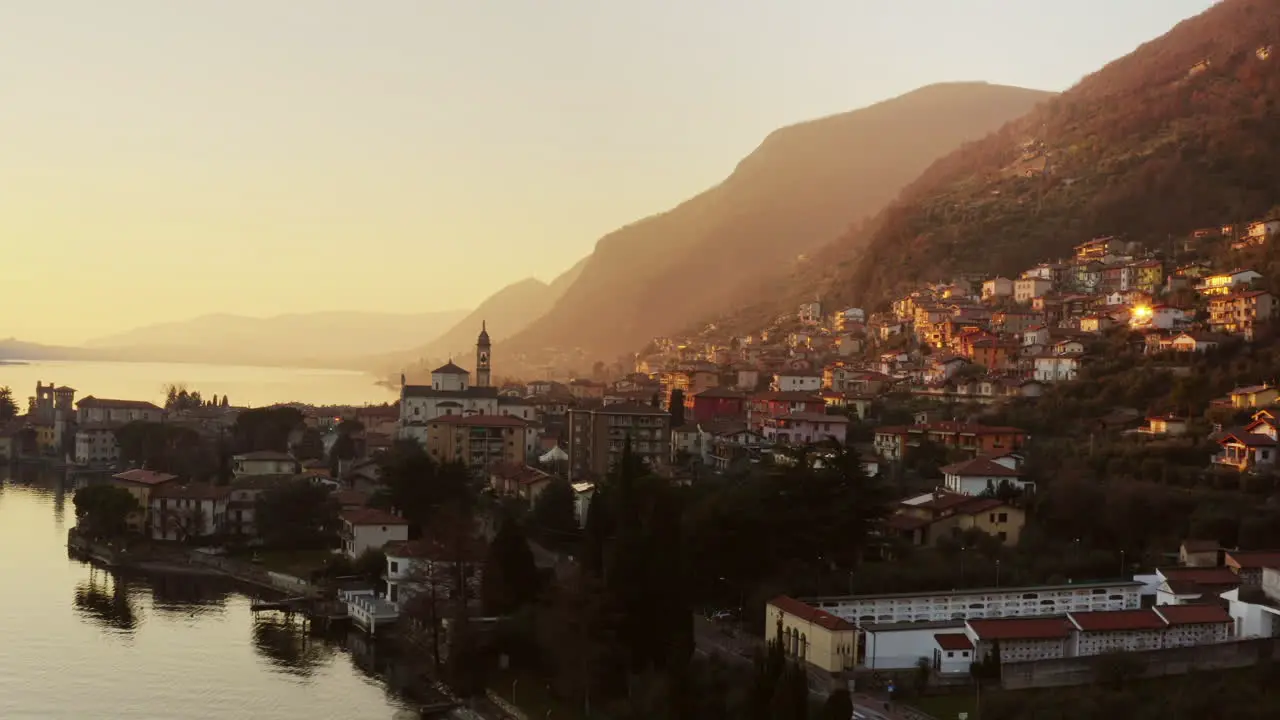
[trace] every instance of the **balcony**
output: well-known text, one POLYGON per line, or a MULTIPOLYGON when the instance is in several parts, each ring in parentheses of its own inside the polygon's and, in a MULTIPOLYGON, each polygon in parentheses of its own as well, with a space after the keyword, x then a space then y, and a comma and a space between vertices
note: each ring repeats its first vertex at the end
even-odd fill
POLYGON ((1242 472, 1248 469, 1251 461, 1249 453, 1245 451, 1236 452, 1234 448, 1228 448, 1212 457, 1212 464, 1219 467, 1230 468, 1242 472))

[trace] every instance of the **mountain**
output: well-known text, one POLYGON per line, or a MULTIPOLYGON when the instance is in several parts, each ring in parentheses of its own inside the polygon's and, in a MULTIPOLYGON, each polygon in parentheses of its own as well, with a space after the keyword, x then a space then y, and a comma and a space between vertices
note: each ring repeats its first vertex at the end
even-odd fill
POLYGON ((1072 246, 1099 235, 1122 235, 1134 240, 1162 242, 1197 228, 1258 218, 1280 203, 1280 42, 1280 4, 1272 0, 1226 0, 1083 79, 1079 84, 1006 127, 939 160, 903 193, 900 199, 864 227, 844 235, 792 281, 790 293, 757 314, 765 318, 819 289, 834 304, 881 305, 895 293, 925 280, 949 280, 956 271, 1011 274, 1038 261, 1066 255, 1072 246))
POLYGON ((193 361, 213 363, 282 364, 351 366, 354 358, 370 354, 385 353, 404 346, 410 338, 438 336, 467 313, 463 310, 424 313, 323 312, 282 315, 262 318, 225 314, 208 315, 190 320, 151 325, 89 341, 85 346, 99 354, 170 361, 193 361))
POLYGON ((583 259, 548 284, 535 278, 526 278, 503 288, 488 298, 447 331, 425 345, 375 359, 375 365, 385 372, 404 372, 417 378, 432 369, 424 366, 436 364, 450 357, 471 358, 482 323, 486 324, 492 340, 496 343, 512 336, 546 313, 552 306, 578 278, 587 261, 583 259))
POLYGON ((866 108, 775 130, 720 184, 666 212, 640 220, 601 238, 578 279, 548 313, 494 352, 512 356, 546 357, 550 348, 580 348, 587 359, 613 360, 618 354, 636 350, 654 336, 670 333, 752 297, 762 280, 790 270, 800 257, 835 237, 851 223, 879 210, 935 159, 1021 115, 1051 94, 1032 90, 978 83, 933 85, 866 108))
POLYGON ((93 352, 80 348, 45 345, 21 341, 15 338, 0 339, 0 360, 28 360, 32 361, 49 360, 72 360, 89 359, 93 357, 93 352))

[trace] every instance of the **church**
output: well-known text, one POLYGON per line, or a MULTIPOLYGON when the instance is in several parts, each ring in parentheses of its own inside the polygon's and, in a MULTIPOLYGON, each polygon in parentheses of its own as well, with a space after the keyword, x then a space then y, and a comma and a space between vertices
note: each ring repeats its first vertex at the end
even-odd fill
POLYGON ((497 389, 491 385, 491 341, 484 323, 476 343, 475 382, 471 382, 471 373, 451 361, 432 371, 430 385, 401 385, 399 436, 425 442, 427 422, 441 416, 513 415, 529 421, 533 418, 524 416, 526 406, 505 408, 511 399, 500 397, 497 389))

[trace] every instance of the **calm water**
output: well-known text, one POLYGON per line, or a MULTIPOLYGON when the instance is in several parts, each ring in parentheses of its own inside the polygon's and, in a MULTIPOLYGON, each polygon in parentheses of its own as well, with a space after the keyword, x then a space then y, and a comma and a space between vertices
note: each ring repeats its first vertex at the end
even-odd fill
POLYGON ((68 558, 65 547, 66 529, 75 522, 71 490, 62 491, 60 481, 43 478, 7 478, 20 472, 0 466, 0 677, 0 717, 4 720, 119 720, 287 720, 374 720, 394 718, 404 708, 375 673, 387 665, 353 634, 337 643, 310 637, 272 613, 255 620, 249 609, 250 600, 218 578, 179 576, 129 579, 68 558))
POLYGON ((18 365, 0 365, 0 387, 9 386, 24 409, 27 397, 34 394, 37 381, 77 388, 77 399, 91 394, 101 398, 146 400, 162 404, 166 387, 170 384, 186 385, 189 389, 200 391, 203 397, 228 395, 234 405, 255 407, 293 401, 315 404, 338 404, 351 405, 378 404, 396 399, 390 389, 374 384, 374 377, 356 371, 170 363, 138 363, 49 361, 18 365))

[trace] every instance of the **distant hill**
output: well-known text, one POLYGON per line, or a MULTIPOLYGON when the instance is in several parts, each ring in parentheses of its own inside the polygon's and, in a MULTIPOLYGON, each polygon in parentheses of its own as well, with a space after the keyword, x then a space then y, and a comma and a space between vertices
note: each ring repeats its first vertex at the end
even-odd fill
POLYGON ((1067 254, 1073 245, 1099 235, 1124 235, 1134 240, 1160 241, 1198 227, 1254 219, 1280 203, 1280 4, 1274 0, 1226 0, 1082 80, 1077 86, 978 142, 967 145, 934 164, 877 218, 831 245, 808 270, 790 283, 790 291, 759 316, 791 306, 818 286, 832 303, 882 304, 894 293, 920 281, 949 279, 956 270, 1010 274, 1041 260, 1067 254))
POLYGON ((1022 115, 1050 93, 974 82, 929 86, 873 106, 780 129, 769 135, 722 183, 664 213, 640 220, 601 238, 578 279, 548 313, 494 352, 512 357, 527 356, 533 363, 550 348, 582 348, 584 358, 610 360, 643 346, 652 336, 670 333, 754 297, 761 281, 792 269, 800 255, 816 250, 858 220, 878 211, 934 160, 1022 115))
MULTIPOLYGON (((433 366, 450 357, 461 358, 460 362, 470 370, 471 364, 467 361, 473 356, 476 340, 482 324, 486 322, 491 339, 497 343, 519 332, 547 312, 579 276, 588 261, 585 258, 547 284, 535 278, 527 278, 507 286, 492 295, 448 330, 428 344, 375 359, 374 365, 385 372, 405 372, 412 377, 420 377, 431 370, 427 365, 433 366)), ((495 366, 503 363, 502 359, 495 358, 495 366)))
POLYGON ((350 366, 357 357, 388 352, 403 347, 415 338, 436 337, 466 315, 465 309, 425 313, 323 312, 280 315, 265 319, 225 314, 209 315, 190 320, 152 325, 92 340, 85 345, 97 354, 169 361, 193 361, 213 363, 285 364, 350 366))
POLYGON ((69 360, 88 359, 93 356, 93 352, 80 348, 45 345, 21 341, 15 338, 0 339, 0 360, 27 360, 31 361, 46 360, 69 360))

